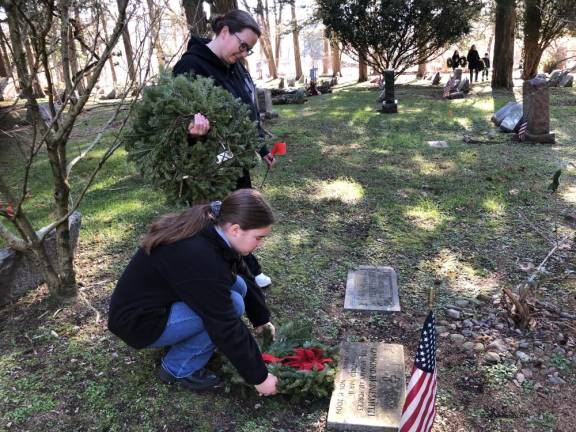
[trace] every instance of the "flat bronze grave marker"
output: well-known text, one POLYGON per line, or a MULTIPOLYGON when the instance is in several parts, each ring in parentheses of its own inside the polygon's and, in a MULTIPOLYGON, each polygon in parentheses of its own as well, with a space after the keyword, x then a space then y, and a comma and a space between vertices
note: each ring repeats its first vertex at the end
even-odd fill
POLYGON ((392 267, 360 266, 358 270, 348 272, 344 309, 348 309, 374 311, 400 311, 400 307, 398 291, 397 276, 392 267))
POLYGON ((342 343, 340 347, 340 362, 335 381, 335 387, 331 398, 328 416, 328 428, 332 430, 360 432, 397 432, 400 424, 401 413, 405 397, 405 375, 403 349, 402 345, 379 343, 342 343))

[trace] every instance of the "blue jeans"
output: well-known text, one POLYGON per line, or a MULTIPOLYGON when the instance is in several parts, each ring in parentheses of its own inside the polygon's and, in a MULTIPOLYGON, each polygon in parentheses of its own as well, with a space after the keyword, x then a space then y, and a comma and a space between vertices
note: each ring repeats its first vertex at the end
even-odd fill
MULTIPOLYGON (((182 301, 172 304, 166 327, 161 335, 149 348, 171 347, 167 354, 161 359, 161 366, 176 378, 182 378, 188 376, 204 367, 214 352, 215 347, 204 327, 202 319, 182 301)), ((246 282, 238 275, 235 282, 231 287, 231 297, 237 317, 241 317, 245 309, 244 300, 247 290, 246 282)))

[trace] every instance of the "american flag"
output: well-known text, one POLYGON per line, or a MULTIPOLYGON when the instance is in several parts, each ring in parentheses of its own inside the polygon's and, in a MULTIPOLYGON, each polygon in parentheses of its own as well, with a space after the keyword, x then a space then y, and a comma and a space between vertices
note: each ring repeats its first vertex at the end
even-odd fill
POLYGON ((518 139, 521 141, 525 141, 527 132, 527 122, 525 118, 524 117, 521 121, 518 133, 518 139))
POLYGON ((436 334, 434 314, 431 310, 423 326, 410 381, 408 385, 406 400, 404 405, 401 419, 399 432, 429 432, 432 428, 436 412, 435 403, 437 384, 436 361, 436 334))
POLYGON ((450 92, 452 88, 454 82, 452 78, 450 78, 446 85, 445 85, 443 93, 443 97, 446 98, 450 95, 450 92))

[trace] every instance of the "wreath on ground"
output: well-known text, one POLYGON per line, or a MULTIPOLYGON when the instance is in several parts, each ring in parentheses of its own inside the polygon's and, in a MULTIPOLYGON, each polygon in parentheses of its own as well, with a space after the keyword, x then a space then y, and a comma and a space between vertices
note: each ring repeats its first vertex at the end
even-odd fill
MULTIPOLYGON (((337 353, 337 348, 324 345, 309 337, 312 333, 311 325, 299 323, 289 323, 278 328, 274 341, 269 334, 264 334, 260 345, 263 359, 267 363, 269 372, 278 377, 278 393, 287 396, 293 400, 310 400, 326 398, 332 394, 338 360, 337 353)), ((226 385, 225 390, 229 392, 235 389, 244 394, 251 388, 240 376, 230 362, 225 359, 221 369, 226 385)))
POLYGON ((248 107, 225 90, 215 85, 212 79, 196 76, 178 76, 162 75, 156 84, 145 89, 142 100, 136 103, 129 126, 123 138, 129 161, 134 162, 142 176, 172 199, 190 204, 220 198, 235 188, 238 178, 242 176, 243 170, 252 168, 256 162, 255 151, 258 146, 258 134, 255 122, 251 121, 248 107), (210 120, 210 132, 200 139, 190 139, 188 135, 188 125, 198 111, 210 120))

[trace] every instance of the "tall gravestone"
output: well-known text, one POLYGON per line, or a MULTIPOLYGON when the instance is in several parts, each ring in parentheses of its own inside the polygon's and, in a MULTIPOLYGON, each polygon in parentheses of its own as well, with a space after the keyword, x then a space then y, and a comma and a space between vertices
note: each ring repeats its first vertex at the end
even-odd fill
POLYGON ((381 112, 386 113, 398 113, 397 100, 395 100, 394 87, 394 70, 385 70, 384 73, 385 86, 384 91, 384 100, 382 101, 381 112))
POLYGON ((523 88, 523 96, 524 118, 527 124, 526 140, 541 143, 555 143, 555 135, 550 132, 549 95, 549 89, 545 79, 535 78, 533 79, 524 81, 523 88))
POLYGON ((328 414, 328 430, 375 432, 397 432, 399 427, 402 409, 405 397, 405 375, 403 349, 402 345, 379 343, 342 343, 340 349, 340 361, 328 414))

